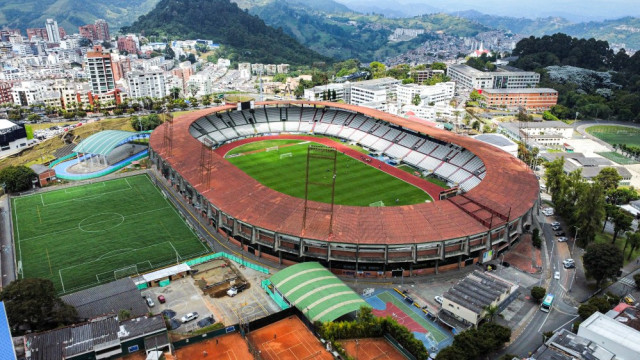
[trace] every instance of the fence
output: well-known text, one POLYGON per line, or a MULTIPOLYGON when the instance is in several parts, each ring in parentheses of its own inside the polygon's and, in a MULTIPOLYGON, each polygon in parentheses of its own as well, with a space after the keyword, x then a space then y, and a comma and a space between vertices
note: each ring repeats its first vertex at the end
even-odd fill
POLYGON ((220 252, 212 254, 206 256, 190 260, 184 263, 190 266, 201 264, 214 259, 223 257, 231 260, 241 265, 254 270, 267 274, 270 274, 268 269, 239 258, 233 255, 228 254, 224 252, 220 252))
POLYGON ((387 341, 399 351, 406 357, 411 360, 416 360, 416 357, 413 355, 406 349, 394 338, 389 334, 385 332, 384 336, 387 341))
POLYGON ((201 342, 213 338, 231 333, 238 331, 238 325, 233 325, 225 328, 219 329, 189 338, 176 341, 172 342, 175 349, 179 349, 183 347, 187 346, 191 344, 201 342))
POLYGON ((49 168, 53 168, 54 167, 58 164, 74 157, 78 154, 76 153, 73 153, 69 154, 57 159, 51 163, 49 164, 49 168))
POLYGON ((136 156, 130 158, 125 161, 120 162, 118 165, 111 167, 95 173, 83 175, 77 175, 69 176, 61 174, 56 174, 57 177, 62 179, 69 180, 85 180, 100 177, 117 171, 131 164, 131 162, 141 159, 148 156, 148 150, 145 150, 136 156))

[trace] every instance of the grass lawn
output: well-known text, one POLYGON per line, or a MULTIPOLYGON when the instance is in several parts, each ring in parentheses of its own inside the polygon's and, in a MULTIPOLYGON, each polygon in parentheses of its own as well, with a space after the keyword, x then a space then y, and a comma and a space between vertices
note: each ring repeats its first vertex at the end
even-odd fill
POLYGON ((264 140, 266 141, 261 141, 249 143, 231 150, 226 154, 226 156, 259 150, 277 146, 283 146, 289 144, 293 144, 300 143, 300 140, 264 140))
MULTIPOLYGON (((335 204, 358 206, 368 206, 375 202, 382 201, 387 206, 414 204, 432 200, 428 194, 421 190, 371 166, 337 152, 337 173, 335 187, 335 204)), ((310 143, 296 140, 299 144, 282 147, 277 151, 259 152, 228 158, 229 161, 263 184, 277 191, 300 198, 304 198, 307 150, 310 143), (281 154, 290 154, 292 156, 281 158, 281 154)), ((332 165, 329 160, 319 159, 311 159, 311 181, 330 184, 332 177, 329 169, 332 165)), ((309 189, 311 200, 322 202, 330 202, 331 188, 310 185, 309 189)), ((247 144, 234 149, 238 153, 256 150, 258 144, 262 143, 261 147, 266 148, 276 146, 273 140, 247 144)))
MULTIPOLYGON (((624 253, 624 266, 631 261, 635 261, 640 255, 640 248, 636 248, 632 254, 629 260, 629 255, 631 248, 629 245, 624 253)), ((595 240, 596 243, 608 243, 610 244, 613 238, 612 234, 598 232, 596 235, 595 240)), ((615 243, 618 248, 622 250, 625 247, 626 238, 623 234, 618 236, 615 243)))
POLYGON ((619 164, 626 165, 633 164, 637 164, 637 162, 618 153, 614 152, 600 152, 596 154, 598 154, 606 158, 619 164))
POLYGON ((14 224, 14 237, 17 259, 22 267, 22 278, 38 277, 51 279, 60 293, 69 293, 127 276, 152 270, 210 252, 209 248, 199 240, 173 207, 146 175, 130 177, 12 198, 12 213, 14 224))
POLYGON ((636 146, 640 146, 640 128, 635 128, 623 126, 605 125, 599 125, 595 126, 587 127, 586 131, 590 134, 612 145, 615 144, 624 144, 636 146))
POLYGON ((435 184, 445 189, 449 189, 450 188, 447 184, 447 182, 435 177, 436 176, 429 176, 425 178, 426 180, 435 184))

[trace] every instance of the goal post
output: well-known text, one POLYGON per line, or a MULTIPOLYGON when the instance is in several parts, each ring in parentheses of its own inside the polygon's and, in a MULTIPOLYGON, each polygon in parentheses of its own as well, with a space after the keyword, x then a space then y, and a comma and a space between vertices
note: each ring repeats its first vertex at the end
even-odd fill
POLYGON ((277 151, 279 150, 279 146, 275 146, 271 147, 266 148, 265 152, 266 150, 266 152, 277 151))
POLYGON ((280 154, 280 159, 286 158, 289 157, 293 157, 293 155, 290 151, 289 153, 286 153, 280 154))
POLYGON ((116 280, 133 275, 137 275, 139 274, 137 264, 135 264, 129 266, 114 270, 113 273, 115 280, 116 280))

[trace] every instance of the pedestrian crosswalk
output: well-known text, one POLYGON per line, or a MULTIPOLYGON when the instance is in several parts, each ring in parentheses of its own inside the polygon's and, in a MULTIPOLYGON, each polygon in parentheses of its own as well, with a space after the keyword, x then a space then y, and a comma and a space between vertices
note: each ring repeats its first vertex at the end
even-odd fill
POLYGON ((624 277, 619 280, 619 282, 627 286, 633 287, 637 286, 635 284, 635 282, 632 278, 624 277))

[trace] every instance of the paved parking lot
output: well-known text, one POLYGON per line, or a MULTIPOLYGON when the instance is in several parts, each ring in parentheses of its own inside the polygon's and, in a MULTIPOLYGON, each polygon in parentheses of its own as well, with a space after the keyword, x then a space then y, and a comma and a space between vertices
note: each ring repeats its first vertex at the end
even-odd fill
POLYGON ((170 285, 165 287, 155 287, 145 289, 141 292, 143 296, 150 296, 156 305, 150 309, 153 314, 158 314, 167 309, 173 310, 177 314, 173 317, 179 321, 181 317, 190 312, 197 312, 199 315, 198 319, 182 325, 176 330, 182 332, 186 332, 198 329, 197 321, 205 317, 213 315, 217 322, 219 318, 204 298, 201 291, 197 288, 190 277, 172 281, 170 285), (162 294, 166 300, 166 304, 160 304, 157 297, 162 294))

